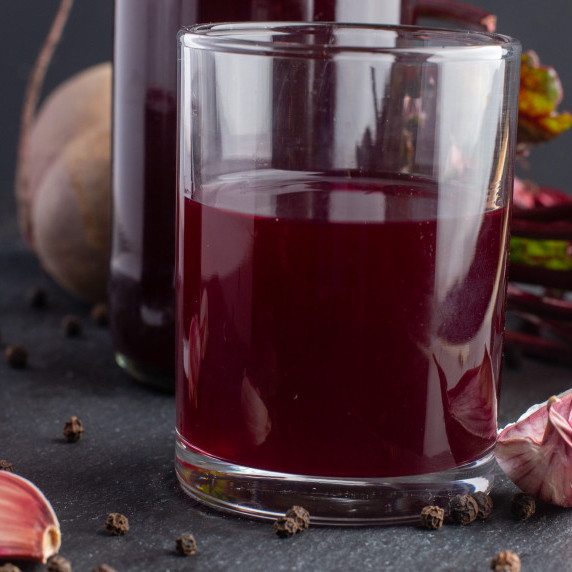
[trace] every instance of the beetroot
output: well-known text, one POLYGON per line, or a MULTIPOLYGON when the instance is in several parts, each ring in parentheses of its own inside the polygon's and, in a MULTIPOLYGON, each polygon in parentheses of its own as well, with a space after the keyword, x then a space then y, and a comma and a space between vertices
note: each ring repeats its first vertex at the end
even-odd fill
POLYGON ((111 96, 111 63, 104 63, 85 70, 66 81, 49 96, 36 113, 36 105, 50 57, 57 44, 72 4, 72 0, 62 0, 51 30, 41 51, 30 79, 24 103, 20 141, 16 187, 20 225, 25 239, 36 253, 43 267, 57 282, 74 295, 89 301, 99 301, 105 298, 110 254, 111 216, 110 198, 111 96))

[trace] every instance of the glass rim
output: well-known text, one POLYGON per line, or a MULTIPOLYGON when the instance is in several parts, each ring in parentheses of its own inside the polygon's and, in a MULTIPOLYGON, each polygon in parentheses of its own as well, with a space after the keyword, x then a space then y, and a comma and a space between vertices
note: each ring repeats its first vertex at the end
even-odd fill
POLYGON ((277 56, 299 56, 327 58, 338 54, 399 55, 423 58, 433 56, 444 61, 479 60, 495 61, 519 56, 521 52, 520 41, 510 36, 493 32, 420 26, 330 22, 245 22, 200 24, 181 28, 177 36, 180 47, 234 53, 277 56), (374 33, 381 40, 383 34, 394 32, 394 37, 399 37, 408 42, 401 46, 378 44, 361 44, 357 43, 337 44, 329 42, 302 43, 299 34, 316 38, 317 31, 330 29, 337 32, 348 31, 356 33, 374 33), (283 36, 281 40, 275 38, 265 39, 261 36, 247 37, 265 32, 273 32, 275 36, 283 36), (414 41, 420 42, 434 40, 436 45, 413 45, 414 41), (298 40, 287 39, 289 35, 298 34, 298 40))

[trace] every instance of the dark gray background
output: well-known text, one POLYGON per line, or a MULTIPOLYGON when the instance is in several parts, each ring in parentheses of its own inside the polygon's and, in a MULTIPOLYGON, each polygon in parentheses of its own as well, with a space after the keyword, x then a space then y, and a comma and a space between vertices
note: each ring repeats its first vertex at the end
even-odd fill
MULTIPOLYGON (((90 570, 103 561, 121 571, 162 570, 264 571, 269 570, 370 570, 436 572, 486 570, 492 554, 508 548, 520 553, 525 570, 561 571, 572 554, 572 525, 570 511, 544 506, 530 522, 514 522, 507 516, 510 499, 516 488, 501 476, 494 493, 496 509, 491 519, 465 527, 446 527, 433 533, 412 527, 351 529, 315 528, 285 543, 274 537, 270 524, 219 516, 196 505, 181 492, 173 473, 174 400, 169 396, 153 393, 131 381, 114 364, 109 334, 89 321, 87 308, 68 297, 39 271, 37 263, 21 243, 2 245, 2 237, 15 237, 14 203, 11 197, 21 100, 26 78, 59 0, 0 0, 0 257, 0 312, 3 343, 15 340, 30 348, 30 368, 22 371, 11 369, 0 359, 0 457, 12 460, 18 473, 32 479, 49 497, 63 527, 63 555, 71 559, 75 570, 90 570), (101 531, 106 513, 114 511, 128 513, 132 534, 123 538, 110 538, 101 531), (173 539, 182 532, 194 532, 200 549, 194 561, 178 558, 173 553, 173 539), (86 434, 79 443, 68 446, 60 436, 64 419, 76 414, 85 422, 86 434), (62 315, 77 313, 85 323, 84 335, 76 339, 63 338, 58 328, 62 315), (39 313, 25 303, 23 292, 35 283, 48 289, 49 309, 39 313)), ((571 0, 480 0, 479 5, 499 12, 500 30, 518 37, 559 69, 568 92, 566 107, 572 108, 572 67, 569 63, 572 4, 571 0)), ((78 0, 48 76, 46 92, 75 71, 111 57, 113 1, 109 0, 78 0)), ((533 404, 570 387, 570 369, 528 361, 520 370, 505 371, 500 413, 501 426, 533 404)), ((569 188, 571 133, 533 154, 534 177, 543 182, 569 188)), ((24 572, 42 572, 43 565, 20 564, 24 572)))
MULTIPOLYGON (((13 183, 21 102, 26 79, 60 0, 0 0, 0 100, 2 104, 0 142, 0 225, 14 225, 13 183)), ((572 66, 570 62, 572 13, 572 2, 568 0, 550 0, 546 3, 535 0, 473 0, 471 3, 498 14, 498 31, 520 38, 526 49, 535 49, 544 61, 555 66, 560 74, 566 92, 561 109, 572 109, 572 66)), ((48 93, 52 88, 72 74, 95 63, 111 59, 113 28, 113 0, 76 0, 62 43, 56 53, 48 74, 44 93, 48 93)), ((527 176, 543 184, 572 190, 572 185, 569 180, 572 168, 570 153, 572 149, 572 133, 566 133, 556 141, 534 150, 531 159, 531 169, 527 176)))

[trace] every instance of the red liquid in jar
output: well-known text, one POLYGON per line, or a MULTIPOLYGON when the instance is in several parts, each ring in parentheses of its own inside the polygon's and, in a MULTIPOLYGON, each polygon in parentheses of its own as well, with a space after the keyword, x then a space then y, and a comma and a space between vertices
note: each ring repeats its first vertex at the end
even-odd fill
POLYGON ((382 23, 412 23, 413 3, 409 0, 368 0, 356 6, 354 0, 203 0, 117 0, 115 14, 113 188, 114 204, 113 246, 109 297, 111 328, 115 350, 136 363, 169 372, 174 367, 174 298, 176 171, 176 102, 177 76, 176 35, 179 28, 201 22, 256 21, 270 20, 295 21, 368 21, 382 23))
POLYGON ((507 213, 505 209, 455 216, 448 214, 437 186, 410 177, 374 183, 365 179, 343 180, 335 176, 299 175, 282 180, 280 174, 272 174, 255 184, 232 181, 204 191, 205 205, 185 197, 181 205, 179 236, 178 311, 183 315, 178 333, 177 429, 184 440, 194 448, 229 462, 261 469, 309 475, 356 477, 385 477, 420 474, 448 469, 483 457, 494 446, 504 318, 507 213))

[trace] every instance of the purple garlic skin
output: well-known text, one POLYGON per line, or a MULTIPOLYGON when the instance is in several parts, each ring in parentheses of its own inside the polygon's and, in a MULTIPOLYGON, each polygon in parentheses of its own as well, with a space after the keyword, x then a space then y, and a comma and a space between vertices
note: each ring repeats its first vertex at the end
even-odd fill
POLYGON ((13 559, 33 560, 46 563, 49 557, 57 553, 61 542, 60 526, 52 506, 40 490, 28 480, 14 473, 6 471, 0 471, 0 565, 3 560, 13 559))
POLYGON ((500 432, 495 450, 498 463, 503 471, 521 490, 549 503, 565 507, 572 507, 572 388, 556 397, 552 397, 544 403, 533 406, 514 423, 509 424, 500 432))

